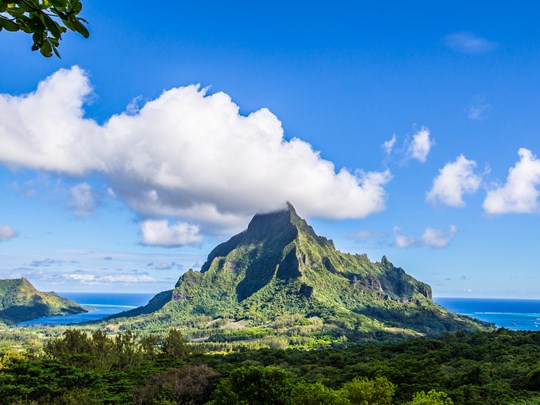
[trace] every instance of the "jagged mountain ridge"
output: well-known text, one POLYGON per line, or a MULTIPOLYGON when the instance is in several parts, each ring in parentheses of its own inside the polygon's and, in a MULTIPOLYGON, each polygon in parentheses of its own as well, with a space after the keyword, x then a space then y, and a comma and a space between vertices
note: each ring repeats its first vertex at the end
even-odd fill
POLYGON ((42 292, 38 290, 25 278, 20 278, 16 279, 4 279, 0 280, 0 320, 9 323, 14 323, 21 322, 45 316, 60 315, 68 315, 86 312, 88 311, 76 303, 60 296, 53 292, 42 292))
POLYGON ((371 262, 366 255, 354 255, 338 252, 332 241, 316 234, 311 226, 297 214, 293 206, 289 203, 284 210, 255 216, 246 230, 217 246, 209 255, 200 272, 190 270, 180 277, 174 289, 157 295, 149 305, 117 316, 125 317, 156 313, 161 321, 168 319, 179 324, 195 319, 243 319, 253 323, 270 325, 281 317, 288 315, 300 316, 306 319, 317 317, 325 323, 346 330, 366 333, 379 330, 418 333, 436 333, 461 329, 476 329, 483 326, 471 319, 451 313, 432 302, 430 286, 415 279, 383 257, 380 262, 371 262))
MULTIPOLYGON (((413 296, 416 292, 431 300, 431 289, 427 284, 419 282, 409 276, 401 268, 396 268, 384 257, 379 265, 370 262, 366 255, 349 255, 336 250, 332 241, 317 235, 308 223, 298 216, 293 206, 288 204, 287 209, 269 214, 256 215, 250 223, 247 229, 214 249, 201 269, 201 273, 218 273, 229 267, 241 277, 236 288, 237 299, 241 302, 274 280, 278 281, 301 281, 299 292, 309 297, 317 293, 313 290, 321 274, 328 273, 334 276, 337 285, 343 286, 345 281, 355 289, 389 298, 406 300, 408 296, 413 296), (244 252, 251 260, 247 266, 244 252)), ((175 288, 182 286, 181 277, 175 288)))

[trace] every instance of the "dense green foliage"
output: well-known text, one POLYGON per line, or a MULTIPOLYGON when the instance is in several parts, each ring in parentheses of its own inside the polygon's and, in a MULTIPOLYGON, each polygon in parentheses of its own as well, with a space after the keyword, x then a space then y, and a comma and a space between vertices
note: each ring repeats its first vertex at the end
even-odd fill
POLYGON ((330 349, 314 351, 306 351, 291 349, 283 351, 267 350, 252 351, 227 355, 215 363, 216 368, 223 370, 223 359, 233 369, 239 364, 267 366, 276 365, 295 373, 298 377, 316 381, 335 389, 359 377, 375 378, 384 377, 397 386, 393 402, 400 403, 411 401, 415 393, 417 403, 425 403, 425 397, 438 397, 444 404, 444 396, 429 391, 434 390, 446 393, 456 403, 476 404, 497 403, 518 403, 525 401, 540 403, 540 333, 530 332, 513 332, 501 329, 495 332, 466 334, 461 332, 446 335, 440 340, 423 338, 397 343, 358 345, 343 349, 330 349))
POLYGON ((82 4, 80 0, 0 0, 0 31, 4 30, 12 32, 20 31, 32 35, 33 42, 32 51, 39 50, 43 56, 50 57, 53 53, 60 57, 57 49, 64 33, 69 29, 88 38, 89 33, 84 24, 88 22, 79 16, 82 9, 82 4))
POLYGON ((210 348, 216 348, 216 343, 241 342, 270 347, 309 347, 363 341, 384 340, 425 335, 434 335, 449 331, 482 329, 488 326, 472 319, 454 314, 432 302, 430 287, 405 273, 403 269, 395 267, 384 256, 380 262, 371 262, 366 255, 352 255, 339 252, 330 240, 320 236, 289 206, 287 210, 255 216, 246 230, 214 248, 200 272, 191 270, 182 275, 173 290, 160 293, 147 306, 116 315, 105 322, 122 327, 142 331, 161 332, 171 327, 180 327, 189 339, 208 342, 210 348))
POLYGON ((59 296, 54 292, 47 293, 36 290, 30 282, 24 278, 18 279, 8 279, 0 280, 0 320, 9 323, 13 323, 20 322, 44 316, 57 315, 66 315, 87 312, 84 308, 74 302, 59 296))
POLYGON ((73 404, 77 403, 196 404, 210 403, 217 404, 408 404, 413 405, 488 404, 540 404, 540 332, 512 332, 501 329, 493 332, 447 334, 441 339, 420 338, 398 343, 359 344, 340 349, 308 350, 251 350, 226 354, 203 354, 196 346, 185 344, 179 331, 173 330, 163 336, 140 336, 127 332, 108 336, 101 330, 88 335, 77 330, 67 330, 64 334, 45 345, 43 353, 15 353, 5 349, 0 360, 0 403, 73 404))

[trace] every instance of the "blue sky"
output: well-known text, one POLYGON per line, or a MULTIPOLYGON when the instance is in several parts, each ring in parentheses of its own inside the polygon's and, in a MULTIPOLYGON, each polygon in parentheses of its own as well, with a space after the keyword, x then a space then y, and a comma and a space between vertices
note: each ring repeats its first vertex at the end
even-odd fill
POLYGON ((488 2, 454 2, 443 5, 430 2, 382 2, 360 5, 356 2, 277 2, 256 6, 252 2, 185 4, 173 2, 150 16, 146 2, 85 2, 82 15, 90 22, 88 41, 70 32, 60 46, 61 59, 46 59, 30 51, 30 37, 0 32, 0 277, 26 276, 40 289, 60 291, 98 291, 155 292, 172 287, 182 271, 200 266, 213 246, 245 227, 254 212, 274 209, 289 199, 320 233, 333 239, 340 250, 367 254, 374 261, 384 255, 414 276, 430 284, 438 296, 540 297, 538 242, 540 156, 540 26, 536 23, 540 5, 521 1, 510 6, 488 2))

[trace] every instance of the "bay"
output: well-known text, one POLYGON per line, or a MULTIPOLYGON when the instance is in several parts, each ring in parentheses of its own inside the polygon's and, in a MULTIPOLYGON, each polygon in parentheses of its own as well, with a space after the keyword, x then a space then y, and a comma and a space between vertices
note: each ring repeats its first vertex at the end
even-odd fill
POLYGON ((145 305, 156 294, 146 293, 91 293, 68 292, 64 293, 57 293, 61 296, 76 302, 90 311, 86 313, 64 316, 55 316, 43 317, 23 322, 18 323, 17 326, 35 325, 39 324, 44 325, 65 325, 99 320, 111 315, 145 305))

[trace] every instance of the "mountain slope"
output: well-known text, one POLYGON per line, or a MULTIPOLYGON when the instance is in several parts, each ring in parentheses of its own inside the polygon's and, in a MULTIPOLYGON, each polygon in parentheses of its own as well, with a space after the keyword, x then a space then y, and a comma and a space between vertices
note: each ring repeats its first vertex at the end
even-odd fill
MULTIPOLYGON (((122 317, 152 312, 154 321, 183 325, 212 325, 212 320, 221 319, 243 320, 242 327, 256 325, 273 326, 295 319, 297 324, 308 324, 317 318, 327 330, 337 330, 349 338, 358 339, 396 334, 407 335, 432 334, 463 329, 474 330, 486 326, 469 318, 453 314, 432 302, 430 286, 416 280, 384 258, 379 262, 371 262, 366 255, 351 255, 337 251, 332 241, 318 235, 297 213, 289 203, 285 210, 255 216, 246 230, 216 247, 209 255, 200 272, 190 270, 180 277, 168 301, 155 299, 151 310, 143 308, 117 316, 122 317)), ((138 323, 150 325, 149 318, 140 317, 127 321, 134 326, 138 323)))
POLYGON ((9 323, 15 323, 30 320, 44 316, 59 315, 69 315, 88 311, 74 302, 59 296, 53 292, 43 292, 36 290, 32 284, 25 278, 17 279, 4 279, 0 280, 0 320, 9 323))

